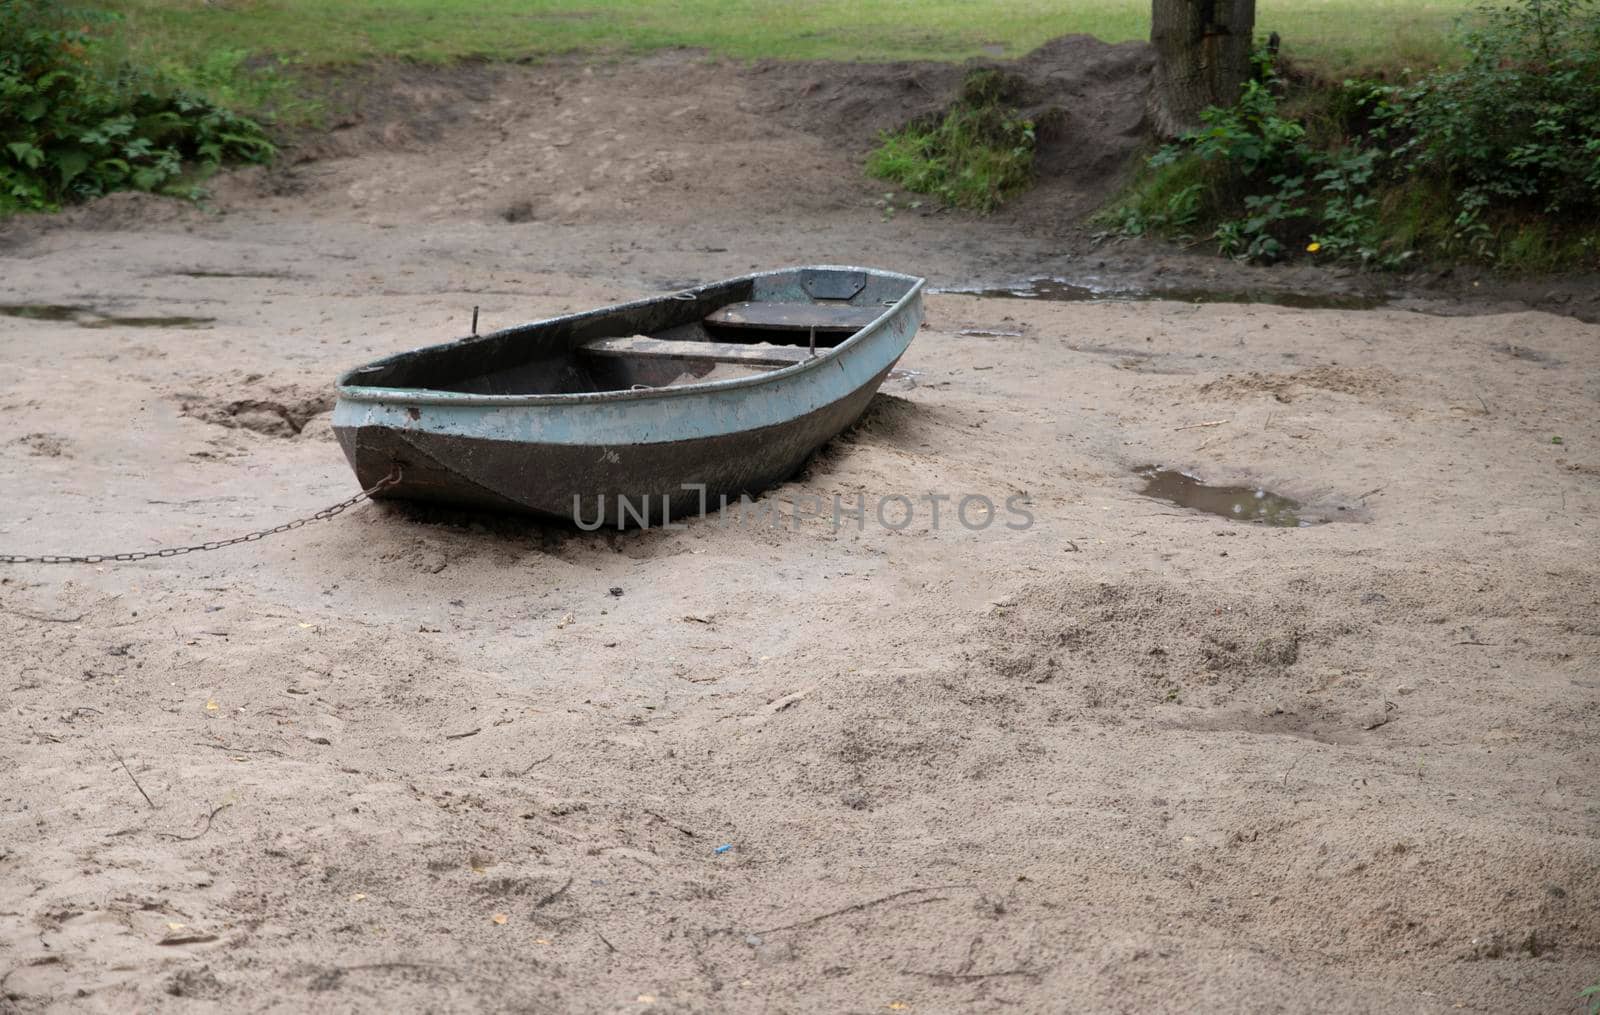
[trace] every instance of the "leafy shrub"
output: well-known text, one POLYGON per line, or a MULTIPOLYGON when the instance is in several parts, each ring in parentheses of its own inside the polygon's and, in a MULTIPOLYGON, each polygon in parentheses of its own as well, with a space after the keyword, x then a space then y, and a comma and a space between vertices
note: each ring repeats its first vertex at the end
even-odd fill
POLYGON ((1181 234, 1208 224, 1222 254, 1270 262, 1299 249, 1378 267, 1397 267, 1419 246, 1446 255, 1465 254, 1525 267, 1551 268, 1593 260, 1600 249, 1600 0, 1520 0, 1510 6, 1483 7, 1464 39, 1466 63, 1400 85, 1360 80, 1315 89, 1299 115, 1286 114, 1285 86, 1263 57, 1258 79, 1247 83, 1234 106, 1206 110, 1202 127, 1156 153, 1145 176, 1122 205, 1101 218, 1124 234, 1181 234), (1170 180, 1204 181, 1174 191, 1170 180), (1166 206, 1151 200, 1164 192, 1166 206))
MULTIPOLYGON (((1296 167, 1305 154, 1306 128, 1298 122, 1278 116, 1277 100, 1271 89, 1276 80, 1269 60, 1263 58, 1256 61, 1262 76, 1246 82, 1237 103, 1231 107, 1207 109, 1203 115, 1204 128, 1185 136, 1182 141, 1205 161, 1225 161, 1236 165, 1243 175, 1271 174, 1296 167)), ((1157 155, 1157 164, 1176 158, 1177 149, 1170 148, 1157 155)))
POLYGON ((197 197, 195 181, 229 161, 267 161, 275 150, 259 125, 146 72, 109 64, 91 27, 107 16, 57 7, 48 0, 0 0, 0 214, 24 210, 57 210, 61 205, 128 188, 197 197))
MULTIPOLYGON (((1375 199, 1366 191, 1384 154, 1379 149, 1352 143, 1329 151, 1314 146, 1303 122, 1281 114, 1275 90, 1281 85, 1263 57, 1258 78, 1246 83, 1235 106, 1205 110, 1202 128, 1161 149, 1149 162, 1156 169, 1191 162, 1213 165, 1218 185, 1212 188, 1213 235, 1221 254, 1257 261, 1274 262, 1298 246, 1384 265, 1398 263, 1399 256, 1378 251, 1375 199)), ((1173 194, 1167 217, 1154 220, 1166 232, 1172 224, 1191 225, 1203 216, 1198 200, 1205 189, 1196 185, 1173 194)))
POLYGON ((1457 193, 1456 231, 1478 252, 1484 252, 1489 238, 1488 213, 1503 207, 1567 217, 1600 215, 1600 0, 1526 0, 1512 5, 1483 7, 1480 26, 1464 35, 1469 59, 1460 69, 1434 75, 1407 89, 1392 89, 1385 99, 1396 106, 1394 122, 1409 138, 1401 156, 1411 169, 1445 178, 1457 193))
POLYGON ((949 205, 988 213, 1032 181, 1036 128, 1004 100, 1011 84, 997 71, 977 71, 967 77, 961 97, 942 117, 881 135, 880 146, 868 156, 867 170, 873 176, 894 182, 914 192, 930 194, 949 205))

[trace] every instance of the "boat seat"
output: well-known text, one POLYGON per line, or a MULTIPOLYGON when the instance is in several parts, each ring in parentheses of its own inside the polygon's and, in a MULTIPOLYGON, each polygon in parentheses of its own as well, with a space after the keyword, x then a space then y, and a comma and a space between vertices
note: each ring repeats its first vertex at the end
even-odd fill
POLYGON ((860 307, 847 304, 748 302, 728 304, 705 317, 706 324, 728 328, 808 331, 813 328, 820 332, 854 332, 871 323, 885 312, 883 307, 860 307))
POLYGON ((657 339, 642 335, 602 339, 579 346, 579 351, 587 355, 616 358, 644 358, 736 364, 752 366, 786 366, 803 362, 813 355, 807 347, 710 342, 706 341, 678 341, 657 339))

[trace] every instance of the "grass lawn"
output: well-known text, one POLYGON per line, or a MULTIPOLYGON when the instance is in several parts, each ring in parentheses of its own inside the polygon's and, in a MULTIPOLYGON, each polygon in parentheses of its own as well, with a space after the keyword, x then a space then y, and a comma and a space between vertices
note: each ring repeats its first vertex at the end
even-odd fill
MULTIPOLYGON (((128 42, 141 56, 196 65, 221 53, 263 52, 318 66, 350 64, 391 56, 436 63, 469 56, 502 59, 578 51, 627 54, 665 47, 702 47, 732 59, 957 60, 983 55, 1018 56, 1053 36, 1084 32, 1114 42, 1148 37, 1150 7, 1138 0, 1088 0, 1053 4, 1016 0, 891 0, 869 4, 846 0, 596 0, 566 4, 538 0, 200 0, 105 0, 104 5, 124 14, 128 42)), ((1280 32, 1286 53, 1335 74, 1372 68, 1428 65, 1448 55, 1451 24, 1473 6, 1473 0, 1260 0, 1257 33, 1280 32)))

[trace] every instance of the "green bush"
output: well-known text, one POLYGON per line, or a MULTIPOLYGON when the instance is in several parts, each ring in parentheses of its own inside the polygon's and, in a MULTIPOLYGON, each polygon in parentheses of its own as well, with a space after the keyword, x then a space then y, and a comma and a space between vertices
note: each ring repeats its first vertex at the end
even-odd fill
POLYGON ((1288 114, 1287 87, 1263 56, 1258 79, 1247 83, 1235 106, 1206 110, 1202 127, 1158 151, 1130 195, 1101 219, 1123 234, 1153 232, 1180 236, 1207 226, 1223 254, 1261 261, 1277 260, 1299 250, 1378 267, 1396 267, 1419 249, 1440 255, 1477 257, 1519 267, 1546 269, 1592 262, 1600 248, 1600 0, 1523 0, 1509 7, 1485 6, 1464 39, 1465 64, 1400 84, 1364 81, 1318 86, 1294 96, 1297 113, 1288 114))
POLYGON ((1005 102, 1011 83, 997 71, 977 71, 967 77, 961 97, 942 117, 909 126, 898 132, 885 132, 880 138, 880 146, 868 156, 867 171, 875 177, 894 182, 914 192, 933 195, 946 204, 987 213, 1032 182, 1035 139, 1034 125, 1005 102))
POLYGON ((1181 233, 1201 221, 1209 221, 1221 254, 1265 262, 1279 260, 1298 247, 1378 265, 1394 266, 1404 255, 1379 250, 1376 199, 1369 191, 1383 155, 1380 149, 1350 142, 1331 150, 1314 146, 1304 123, 1282 114, 1275 90, 1281 85, 1263 59, 1259 79, 1247 82, 1235 106, 1205 110, 1203 128, 1160 150, 1148 164, 1169 179, 1185 171, 1199 179, 1165 195, 1165 205, 1137 199, 1114 211, 1107 219, 1124 234, 1181 233))
POLYGON ((0 215, 21 210, 57 210, 61 205, 127 189, 197 197, 196 181, 229 161, 261 162, 270 159, 275 150, 260 126, 154 75, 112 62, 93 28, 107 16, 58 7, 47 0, 0 0, 0 215))
POLYGON ((1600 212, 1600 0, 1524 0, 1516 5, 1484 7, 1480 26, 1464 36, 1469 59, 1460 69, 1427 77, 1412 88, 1390 90, 1382 99, 1397 106, 1393 120, 1399 132, 1410 136, 1399 157, 1407 169, 1445 178, 1457 195, 1456 231, 1476 252, 1486 252, 1491 236, 1490 218, 1496 210, 1509 209, 1593 220, 1600 212))

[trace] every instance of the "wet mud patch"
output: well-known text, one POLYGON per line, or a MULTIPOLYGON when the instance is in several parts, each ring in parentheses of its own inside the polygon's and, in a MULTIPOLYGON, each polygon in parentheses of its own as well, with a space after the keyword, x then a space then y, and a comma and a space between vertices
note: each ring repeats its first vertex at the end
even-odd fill
MULTIPOLYGON (((224 428, 249 430, 268 436, 290 439, 302 436, 314 419, 331 410, 337 400, 333 392, 311 389, 295 385, 285 385, 263 389, 241 397, 220 397, 201 392, 181 392, 173 396, 179 403, 181 415, 224 428)), ((225 382, 233 386, 245 386, 232 382, 225 382)))
POLYGON ((4 316, 30 320, 38 320, 58 322, 68 322, 76 320, 79 314, 87 312, 87 308, 74 305, 58 304, 2 304, 0 308, 0 316, 4 316))
POLYGON ((210 326, 216 319, 211 317, 184 315, 123 316, 106 314, 87 306, 68 304, 0 304, 0 315, 23 319, 70 323, 87 328, 177 328, 190 329, 210 326))
POLYGON ((983 623, 985 646, 969 655, 970 664, 1003 680, 1025 684, 1051 684, 1071 692, 1076 705, 1089 709, 1167 703, 1221 705, 1238 697, 1275 696, 1297 684, 1293 670, 1310 647, 1327 645, 1350 632, 1349 625, 1316 620, 1303 604, 1281 602, 1267 596, 1198 597, 1173 585, 1151 582, 1067 582, 1038 583, 991 605, 983 623))
POLYGON ((289 272, 274 271, 228 270, 205 270, 198 269, 167 272, 166 275, 199 279, 251 279, 290 280, 306 277, 289 272))
POLYGON ((1193 287, 1122 287, 1079 282, 1053 277, 1039 277, 1005 285, 937 289, 933 292, 981 296, 987 298, 1024 299, 1052 302, 1133 302, 1166 301, 1202 304, 1261 304, 1303 309, 1361 310, 1377 309, 1388 305, 1387 296, 1367 293, 1303 292, 1263 289, 1213 289, 1193 287))

